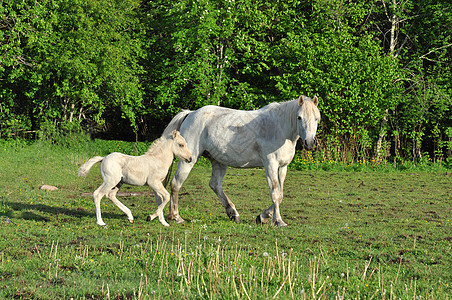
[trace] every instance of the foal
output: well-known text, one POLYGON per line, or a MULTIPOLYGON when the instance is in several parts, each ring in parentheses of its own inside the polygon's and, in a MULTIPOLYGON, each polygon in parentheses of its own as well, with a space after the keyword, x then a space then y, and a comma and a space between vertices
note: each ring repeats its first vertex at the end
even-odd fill
POLYGON ((116 152, 103 157, 97 156, 90 159, 78 169, 78 176, 86 176, 93 165, 98 162, 102 162, 100 167, 103 183, 93 194, 96 212, 97 224, 102 226, 106 225, 102 219, 101 215, 100 200, 105 196, 110 199, 113 203, 127 215, 130 223, 133 223, 133 217, 131 211, 116 198, 116 194, 123 183, 138 186, 148 185, 153 189, 158 207, 155 213, 150 215, 148 219, 152 220, 157 217, 164 226, 170 226, 164 219, 163 210, 170 199, 170 196, 162 183, 165 178, 172 163, 175 155, 189 164, 192 160, 192 156, 184 139, 177 130, 173 130, 170 139, 163 136, 153 143, 145 154, 140 156, 131 156, 116 152))

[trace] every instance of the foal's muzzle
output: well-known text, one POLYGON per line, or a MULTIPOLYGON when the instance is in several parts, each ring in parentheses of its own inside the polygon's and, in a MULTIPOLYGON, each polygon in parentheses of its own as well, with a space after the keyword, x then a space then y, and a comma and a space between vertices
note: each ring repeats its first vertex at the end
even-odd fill
POLYGON ((191 156, 189 158, 185 159, 186 164, 187 163, 191 163, 193 159, 191 156))

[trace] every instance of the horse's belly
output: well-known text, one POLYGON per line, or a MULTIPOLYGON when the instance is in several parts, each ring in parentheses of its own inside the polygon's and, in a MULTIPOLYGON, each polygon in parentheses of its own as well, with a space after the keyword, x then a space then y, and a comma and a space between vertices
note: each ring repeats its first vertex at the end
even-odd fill
POLYGON ((210 151, 206 151, 208 157, 225 165, 238 168, 245 168, 262 167, 263 163, 259 153, 249 148, 248 149, 241 147, 231 147, 224 151, 219 151, 219 149, 213 149, 210 151))

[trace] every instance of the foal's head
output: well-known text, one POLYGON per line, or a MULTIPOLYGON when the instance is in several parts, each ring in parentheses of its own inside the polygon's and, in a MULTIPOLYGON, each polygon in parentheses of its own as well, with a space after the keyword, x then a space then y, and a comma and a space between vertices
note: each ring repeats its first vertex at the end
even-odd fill
POLYGON ((179 131, 175 130, 173 130, 172 135, 173 141, 172 148, 173 154, 188 163, 192 162, 192 155, 190 151, 188 150, 186 142, 184 138, 180 135, 179 131))
POLYGON ((297 122, 297 126, 298 134, 302 140, 305 147, 309 150, 315 147, 316 142, 315 137, 317 129, 318 124, 320 120, 320 113, 318 109, 318 99, 316 95, 313 99, 308 97, 301 95, 298 100, 297 122))

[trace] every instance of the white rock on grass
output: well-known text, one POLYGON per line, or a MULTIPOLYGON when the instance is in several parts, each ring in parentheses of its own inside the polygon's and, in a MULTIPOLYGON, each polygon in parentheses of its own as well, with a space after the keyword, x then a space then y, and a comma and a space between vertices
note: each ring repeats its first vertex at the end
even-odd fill
POLYGON ((58 188, 54 186, 48 185, 43 185, 39 188, 42 190, 54 191, 58 190, 58 188))

